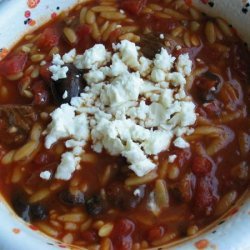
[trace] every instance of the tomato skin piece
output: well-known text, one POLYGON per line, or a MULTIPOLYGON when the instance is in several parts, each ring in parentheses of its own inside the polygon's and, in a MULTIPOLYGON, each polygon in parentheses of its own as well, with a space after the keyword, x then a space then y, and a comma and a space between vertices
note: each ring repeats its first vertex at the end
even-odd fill
POLYGON ((49 99, 49 93, 46 88, 45 83, 42 81, 38 81, 33 84, 32 89, 34 97, 33 102, 34 105, 44 105, 48 103, 49 99))
POLYGON ((148 231, 148 235, 147 239, 151 242, 155 240, 157 240, 163 237, 163 236, 165 232, 165 231, 164 227, 160 226, 156 226, 154 227, 148 231))
POLYGON ((119 236, 118 238, 114 240, 113 247, 114 245, 114 250, 130 250, 132 249, 133 241, 131 236, 119 236))
POLYGON ((127 236, 132 234, 135 228, 135 226, 133 222, 128 219, 120 219, 117 223, 114 228, 114 234, 116 234, 117 232, 118 235, 127 236))
POLYGON ((55 29, 57 28, 48 27, 50 28, 46 28, 41 35, 40 39, 38 41, 39 46, 43 47, 44 48, 49 48, 49 49, 53 47, 58 45, 60 37, 59 32, 55 29))
POLYGON ((121 31, 118 29, 115 30, 110 33, 109 40, 109 42, 112 46, 112 44, 117 42, 118 41, 118 37, 121 35, 121 31))
POLYGON ((193 160, 193 162, 191 168, 193 173, 197 176, 205 176, 209 174, 211 172, 212 168, 212 164, 207 158, 200 156, 195 156, 193 160))
POLYGON ((114 227, 112 232, 111 235, 111 240, 113 244, 114 249, 117 250, 128 250, 132 249, 133 241, 132 237, 131 236, 135 229, 135 225, 134 224, 131 220, 123 218, 123 219, 118 220, 114 227))
POLYGON ((178 20, 163 20, 159 18, 154 18, 154 20, 152 24, 153 30, 164 33, 168 33, 175 29, 180 23, 178 20))
POLYGON ((84 24, 79 26, 78 25, 76 32, 80 40, 83 38, 85 38, 85 37, 90 35, 91 31, 91 27, 87 26, 89 25, 84 24))
POLYGON ((147 1, 148 0, 125 0, 121 1, 121 8, 131 13, 132 14, 139 15, 145 5, 146 5, 147 1))
POLYGON ((212 213, 213 208, 215 200, 215 198, 213 195, 213 190, 212 181, 210 177, 201 177, 197 179, 196 184, 196 188, 194 200, 194 206, 196 213, 208 216, 209 215, 212 213))
POLYGON ((206 106, 204 106, 204 109, 207 115, 211 117, 218 117, 220 116, 222 111, 221 112, 220 104, 219 102, 215 100, 216 101, 211 102, 206 104, 206 106))
POLYGON ((97 233, 93 230, 87 230, 89 231, 85 231, 81 233, 81 237, 83 240, 88 242, 89 243, 93 243, 98 241, 98 237, 97 233))
POLYGON ((233 70, 238 76, 241 81, 243 81, 248 82, 250 79, 250 70, 249 66, 250 62, 250 57, 249 59, 247 48, 244 44, 240 43, 233 45, 230 53, 233 60, 230 61, 230 65, 233 70))
POLYGON ((1 61, 0 62, 0 74, 4 76, 13 75, 22 72, 26 64, 28 57, 26 53, 22 52, 17 52, 19 53, 8 56, 5 60, 1 61))
POLYGON ((183 167, 190 159, 191 157, 191 153, 189 149, 177 149, 176 154, 177 155, 176 162, 177 162, 179 167, 183 167))
POLYGON ((40 75, 45 82, 47 83, 51 82, 51 78, 52 74, 49 70, 49 68, 51 65, 50 63, 46 63, 46 64, 41 66, 39 71, 40 75))
POLYGON ((78 53, 83 53, 85 50, 90 48, 92 44, 93 41, 91 35, 92 28, 89 26, 85 24, 81 25, 79 25, 76 29, 76 33, 78 37, 78 48, 80 48, 80 52, 79 50, 78 53))

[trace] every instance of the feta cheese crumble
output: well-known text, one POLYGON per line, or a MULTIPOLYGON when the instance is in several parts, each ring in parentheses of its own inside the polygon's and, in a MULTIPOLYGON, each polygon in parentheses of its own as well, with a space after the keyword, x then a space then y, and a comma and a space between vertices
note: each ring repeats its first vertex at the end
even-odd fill
MULTIPOLYGON (((83 55, 77 55, 74 49, 62 56, 54 54, 50 70, 53 74, 52 79, 60 79, 67 76, 56 70, 60 71, 65 63, 71 62, 80 70, 85 69, 84 77, 87 85, 79 97, 72 98, 70 104, 63 104, 51 113, 52 120, 46 129, 45 148, 51 148, 53 144, 60 140, 65 140, 65 145, 68 150, 61 157, 61 161, 54 177, 58 179, 69 180, 74 172, 79 166, 85 145, 90 141, 93 151, 99 153, 104 150, 111 155, 120 155, 126 158, 130 169, 138 176, 143 176, 157 167, 154 158, 161 152, 169 149, 172 142, 176 147, 183 148, 189 147, 188 143, 183 139, 183 135, 192 133, 191 127, 196 122, 195 105, 187 95, 185 90, 186 78, 191 74, 192 62, 187 54, 183 54, 176 58, 171 56, 163 47, 158 55, 157 53, 153 61, 141 55, 139 46, 131 42, 125 40, 113 46, 113 51, 109 52, 102 44, 98 44, 85 51, 83 55)), ((169 162, 174 161, 176 156, 169 156, 169 162)))
POLYGON ((169 164, 170 163, 173 163, 177 157, 177 155, 170 155, 168 159, 169 164))
POLYGON ((44 171, 40 173, 40 178, 44 179, 45 180, 49 180, 51 177, 51 172, 49 171, 44 171))
POLYGON ((68 68, 67 66, 62 66, 64 65, 64 61, 62 60, 60 55, 59 54, 55 54, 54 56, 53 54, 52 66, 49 67, 50 72, 51 70, 52 76, 51 78, 55 81, 60 80, 58 79, 63 79, 67 77, 67 73, 69 69, 68 68))
POLYGON ((62 98, 65 99, 68 97, 68 91, 64 90, 66 91, 64 92, 62 98))

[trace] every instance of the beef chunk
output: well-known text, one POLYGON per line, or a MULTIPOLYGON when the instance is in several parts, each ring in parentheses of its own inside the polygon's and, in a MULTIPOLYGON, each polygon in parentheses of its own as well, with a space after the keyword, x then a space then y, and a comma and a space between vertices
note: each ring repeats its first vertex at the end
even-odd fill
POLYGON ((35 111, 32 106, 20 105, 21 106, 15 105, 1 105, 0 108, 0 143, 5 146, 18 147, 23 144, 26 140, 32 126, 37 119, 37 115, 35 111))

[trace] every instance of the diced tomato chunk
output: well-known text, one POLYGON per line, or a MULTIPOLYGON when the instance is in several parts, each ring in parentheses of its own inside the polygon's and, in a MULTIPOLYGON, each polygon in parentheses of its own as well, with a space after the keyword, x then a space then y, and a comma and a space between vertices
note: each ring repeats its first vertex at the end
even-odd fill
POLYGON ((190 149, 176 149, 172 151, 171 152, 172 155, 176 155, 177 157, 175 161, 176 164, 181 168, 186 164, 187 164, 191 157, 191 153, 190 149))
POLYGON ((79 39, 85 38, 84 37, 89 35, 91 33, 91 29, 90 26, 89 26, 85 24, 78 26, 76 32, 79 37, 79 39))
POLYGON ((49 82, 51 81, 51 75, 52 75, 50 71, 49 70, 50 65, 51 65, 50 63, 46 63, 46 64, 40 67, 40 72, 39 70, 40 75, 44 81, 48 83, 49 82))
POLYGON ((200 156, 195 156, 193 160, 192 167, 192 171, 195 175, 200 176, 204 176, 210 173, 212 169, 212 163, 207 158, 200 156))
POLYGON ((112 231, 111 238, 114 248, 114 249, 121 250, 127 250, 132 249, 132 247, 133 241, 131 236, 135 229, 135 225, 134 224, 131 220, 127 219, 120 219, 115 225, 112 231))
POLYGON ((203 108, 204 107, 198 107, 197 106, 196 111, 199 115, 199 116, 203 117, 207 117, 207 114, 203 108))
POLYGON ((208 115, 212 117, 216 116, 218 117, 221 113, 221 109, 219 105, 220 105, 218 101, 215 100, 215 101, 208 103, 207 102, 205 106, 204 104, 204 109, 207 114, 208 115))
POLYGON ((164 20, 160 18, 154 18, 154 20, 152 24, 154 31, 166 33, 168 33, 175 29, 180 23, 178 20, 172 20, 174 19, 165 20, 164 18, 164 20))
POLYGON ((115 233, 113 234, 118 234, 123 236, 127 236, 133 233, 135 226, 133 222, 131 220, 127 219, 120 219, 116 224, 113 231, 115 233))
POLYGON ((96 232, 93 230, 87 230, 89 231, 85 231, 81 233, 81 239, 83 239, 83 240, 88 242, 89 243, 93 243, 97 241, 98 240, 98 236, 96 232))
POLYGON ((33 84, 32 89, 34 95, 33 104, 36 105, 43 105, 48 103, 49 97, 49 93, 46 88, 45 83, 42 81, 38 81, 33 84))
POLYGON ((157 240, 161 238, 162 238, 163 234, 164 236, 165 231, 164 227, 160 226, 156 226, 154 227, 148 231, 148 235, 147 239, 151 242, 155 240, 157 240))
POLYGON ((121 3, 121 8, 131 13, 132 14, 136 14, 136 15, 140 14, 140 13, 145 5, 146 5, 147 1, 148 0, 122 0, 121 3))
POLYGON ((115 29, 117 30, 112 31, 109 37, 109 41, 111 45, 112 44, 118 41, 118 37, 121 35, 121 31, 119 29, 115 29))
POLYGON ((91 27, 87 25, 84 24, 77 27, 76 32, 79 38, 78 43, 80 51, 77 52, 83 52, 87 49, 91 47, 93 40, 92 42, 92 37, 90 35, 91 31, 91 27))
POLYGON ((51 48, 58 45, 60 37, 60 35, 56 28, 50 27, 48 28, 46 28, 41 35, 40 39, 38 40, 39 46, 43 47, 44 48, 51 48))
POLYGON ((27 60, 27 54, 23 52, 19 52, 19 53, 8 56, 5 60, 1 61, 0 62, 0 74, 2 74, 4 76, 13 75, 22 72, 26 64, 27 60))
POLYGON ((217 199, 217 181, 215 177, 207 176, 203 177, 201 177, 197 178, 196 183, 196 187, 194 199, 194 209, 196 213, 208 216, 209 215, 213 212, 214 205, 217 199))
POLYGON ((118 238, 117 238, 113 241, 112 241, 114 248, 114 250, 130 250, 132 249, 133 241, 131 236, 121 237, 123 236, 118 236, 118 238))
POLYGON ((240 80, 245 81, 249 81, 250 77, 250 70, 249 66, 250 62, 249 54, 247 50, 247 45, 246 47, 243 43, 239 43, 232 46, 231 50, 230 54, 231 53, 232 60, 230 62, 233 69, 235 73, 239 76, 240 80))

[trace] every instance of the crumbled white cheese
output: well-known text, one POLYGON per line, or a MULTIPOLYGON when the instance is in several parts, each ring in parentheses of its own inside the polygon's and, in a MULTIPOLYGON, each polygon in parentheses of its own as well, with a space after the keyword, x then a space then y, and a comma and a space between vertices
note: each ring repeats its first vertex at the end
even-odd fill
POLYGON ((67 152, 63 154, 62 153, 61 162, 57 168, 56 175, 55 173, 55 178, 64 180, 68 180, 71 178, 72 174, 76 169, 80 161, 80 157, 76 157, 73 153, 69 152, 67 152))
POLYGON ((87 116, 83 113, 79 115, 75 115, 75 108, 71 106, 68 104, 64 104, 51 113, 52 122, 49 125, 47 129, 49 130, 49 134, 46 136, 45 141, 45 148, 49 148, 56 142, 60 139, 68 138, 70 137, 75 138, 79 140, 85 140, 88 138, 89 134, 88 123, 86 117, 87 116))
POLYGON ((176 48, 176 50, 181 50, 183 48, 179 45, 177 45, 176 48))
POLYGON ((140 74, 144 77, 148 75, 151 71, 151 69, 152 61, 149 59, 143 56, 141 56, 139 60, 140 66, 139 65, 139 70, 140 74))
POLYGON ((137 68, 139 67, 138 56, 138 49, 135 44, 127 40, 122 40, 121 43, 113 47, 120 51, 121 55, 121 58, 124 63, 128 66, 132 68, 138 69, 137 68))
POLYGON ((158 54, 156 54, 154 62, 155 67, 162 70, 166 72, 170 71, 170 70, 173 66, 173 64, 176 58, 169 55, 166 49, 162 48, 160 53, 158 54))
POLYGON ((60 66, 64 65, 64 62, 59 54, 53 54, 52 64, 56 65, 60 65, 60 66))
POLYGON ((74 62, 74 60, 76 56, 76 49, 73 49, 71 50, 67 53, 64 54, 62 58, 62 59, 64 62, 65 63, 70 63, 74 62))
POLYGON ((160 156, 157 155, 153 156, 153 159, 156 164, 159 160, 159 157, 160 156))
POLYGON ((149 139, 142 144, 144 149, 147 154, 152 155, 152 154, 155 155, 163 151, 167 148, 168 148, 171 142, 172 136, 172 135, 170 132, 166 131, 154 131, 152 132, 151 133, 149 139))
POLYGON ((84 78, 87 82, 87 83, 91 84, 89 83, 96 83, 104 81, 106 76, 104 74, 101 70, 90 70, 88 73, 84 74, 84 78))
POLYGON ((96 44, 91 48, 85 51, 83 55, 77 55, 74 62, 75 66, 79 69, 95 69, 106 63, 110 60, 110 52, 108 52, 104 46, 105 45, 100 44, 96 44))
POLYGON ((170 155, 168 159, 169 164, 170 163, 173 163, 177 157, 177 155, 170 155))
POLYGON ((128 68, 126 64, 122 61, 117 53, 112 56, 112 63, 110 67, 109 75, 112 76, 118 76, 122 74, 127 72, 128 70, 128 68))
POLYGON ((194 124, 196 120, 195 107, 194 103, 185 101, 181 103, 181 125, 182 127, 186 127, 194 124))
POLYGON ((184 76, 182 76, 184 75, 178 72, 174 72, 166 74, 166 77, 167 81, 168 81, 175 87, 179 86, 184 85, 186 84, 186 80, 184 76))
POLYGON ((56 81, 60 79, 63 79, 67 77, 68 67, 66 66, 61 67, 60 65, 53 65, 49 67, 50 72, 51 70, 52 76, 51 78, 56 81))
POLYGON ((165 80, 166 75, 164 71, 160 69, 156 68, 154 68, 151 73, 151 77, 152 81, 158 83, 156 82, 161 82, 165 80))
POLYGON ((73 120, 75 116, 75 108, 67 104, 63 104, 60 108, 55 109, 51 114, 52 121, 49 125, 47 129, 49 132, 45 139, 45 148, 49 148, 56 142, 60 139, 69 137, 71 134, 71 128, 73 125, 73 120))
POLYGON ((66 89, 63 94, 62 98, 65 99, 68 97, 68 91, 66 89))
POLYGON ((162 104, 167 108, 170 107, 174 99, 173 98, 173 90, 171 89, 167 89, 163 90, 161 95, 161 99, 160 99, 162 104))
MULTIPOLYGON (((61 156, 61 162, 57 169, 55 178, 66 180, 70 179, 74 171, 78 168, 85 145, 90 141, 92 149, 99 154, 104 150, 111 155, 120 155, 126 158, 130 169, 138 176, 143 176, 158 166, 154 159, 160 152, 169 149, 172 139, 176 138, 173 143, 176 147, 183 148, 190 146, 181 136, 192 133, 190 126, 194 125, 196 120, 195 105, 187 99, 187 95, 185 91, 186 78, 191 72, 192 64, 187 55, 181 55, 177 58, 171 56, 164 48, 158 53, 153 61, 141 55, 140 48, 133 43, 125 40, 118 44, 113 46, 113 53, 108 52, 103 45, 99 44, 85 51, 83 55, 76 55, 74 50, 67 53, 61 59, 61 55, 53 55, 53 67, 63 68, 64 63, 72 60, 78 69, 86 69, 84 77, 88 85, 80 96, 72 98, 70 104, 64 104, 51 113, 52 120, 47 129, 47 135, 45 139, 45 147, 49 148, 59 140, 65 140, 65 145, 68 151, 61 156)), ((174 160, 174 155, 169 157, 169 161, 174 160)))
POLYGON ((44 171, 40 173, 40 178, 44 179, 45 180, 49 180, 51 177, 51 172, 49 171, 44 171))
POLYGON ((138 73, 132 73, 128 74, 124 74, 115 78, 111 83, 111 84, 105 86, 103 91, 100 96, 101 102, 105 105, 111 105, 109 106, 115 105, 129 101, 135 101, 137 100, 139 95, 140 85, 143 84, 143 81, 140 77, 138 73))
POLYGON ((123 155, 128 161, 132 165, 129 165, 129 168, 134 171, 136 175, 140 177, 144 175, 154 169, 156 166, 151 160, 147 158, 143 151, 138 144, 131 141, 128 141, 126 147, 122 153, 122 157, 123 155))
POLYGON ((46 65, 46 61, 44 60, 42 60, 40 64, 40 66, 42 66, 46 65))
POLYGON ((164 40, 163 39, 165 38, 164 35, 165 34, 160 34, 159 38, 160 36, 160 39, 164 40))
POLYGON ((188 148, 189 147, 189 143, 184 140, 183 138, 179 137, 176 139, 175 138, 174 144, 176 147, 181 148, 188 148))
POLYGON ((176 65, 176 67, 178 71, 179 72, 184 75, 186 75, 184 76, 190 75, 192 68, 192 62, 189 58, 189 56, 186 52, 186 54, 181 54, 178 59, 176 65))

